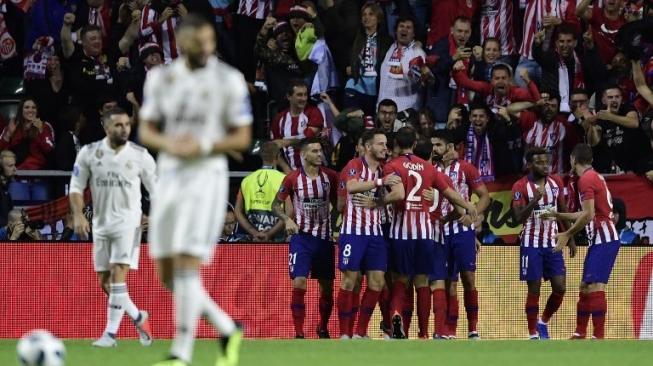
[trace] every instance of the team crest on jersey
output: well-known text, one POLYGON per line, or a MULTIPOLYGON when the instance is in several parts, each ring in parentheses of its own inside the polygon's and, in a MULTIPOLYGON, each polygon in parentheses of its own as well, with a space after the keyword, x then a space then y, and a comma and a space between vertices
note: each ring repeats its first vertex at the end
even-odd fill
POLYGON ((349 176, 352 176, 356 175, 356 169, 350 169, 349 174, 349 176))
POLYGON ((514 200, 519 200, 521 197, 521 192, 518 191, 514 193, 514 200))
POLYGON ((456 180, 457 178, 457 172, 455 171, 451 171, 449 175, 452 180, 456 180))
POLYGON ((96 158, 101 159, 103 156, 103 152, 99 149, 97 149, 95 154, 96 158))
POLYGON ((340 188, 343 189, 345 188, 345 182, 341 181, 340 184, 340 188))
POLYGON ((78 165, 74 165, 72 174, 77 177, 78 175, 79 177, 80 170, 79 172, 79 167, 78 165))
POLYGON ((552 190, 553 195, 557 195, 559 191, 559 188, 555 187, 553 187, 552 190))
POLYGON ((203 90, 201 94, 201 98, 205 100, 208 100, 210 96, 210 94, 209 90, 203 90))
POLYGON ((303 120, 302 119, 299 123, 301 127, 306 127, 307 123, 307 121, 303 120))
POLYGON ((284 186, 282 185, 279 190, 280 193, 284 193, 286 190, 284 186))
POLYGON ((322 182, 323 188, 325 190, 327 190, 329 188, 330 184, 329 182, 322 182))

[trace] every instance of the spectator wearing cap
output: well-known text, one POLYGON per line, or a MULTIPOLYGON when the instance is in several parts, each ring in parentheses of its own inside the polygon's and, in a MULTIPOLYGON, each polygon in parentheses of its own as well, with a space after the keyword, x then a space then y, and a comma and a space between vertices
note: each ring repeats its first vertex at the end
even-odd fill
POLYGON ((255 81, 256 65, 256 59, 254 56, 254 47, 256 42, 257 36, 267 17, 271 15, 273 6, 273 0, 240 0, 236 2, 236 14, 234 18, 234 39, 236 47, 236 60, 239 62, 237 66, 244 75, 247 82, 253 83, 255 81))
POLYGON ((512 68, 508 65, 503 63, 495 63, 491 70, 491 82, 471 80, 468 76, 466 71, 465 64, 461 61, 457 61, 453 67, 453 76, 454 80, 458 86, 477 92, 481 100, 492 108, 496 108, 507 105, 513 102, 522 101, 528 101, 535 102, 540 99, 539 91, 534 82, 529 80, 528 89, 518 87, 513 84, 512 68))
POLYGON ((90 25, 84 26, 80 33, 81 45, 74 43, 71 36, 72 26, 75 19, 75 14, 68 13, 64 17, 64 25, 61 30, 62 51, 66 68, 66 76, 69 81, 70 89, 72 93, 73 103, 82 107, 85 113, 91 113, 95 110, 99 95, 114 93, 114 81, 112 72, 108 64, 106 55, 102 53, 102 36, 100 27, 90 25))
POLYGON ((178 57, 180 52, 176 39, 175 30, 180 21, 188 14, 188 9, 182 0, 152 0, 150 4, 146 5, 143 9, 141 17, 140 28, 140 41, 157 43, 163 51, 164 57, 164 63, 168 64, 178 57))
POLYGON ((287 87, 290 81, 294 79, 299 79, 303 77, 303 73, 301 69, 296 55, 294 51, 294 35, 291 27, 288 22, 278 22, 274 17, 268 17, 257 37, 254 51, 257 57, 263 61, 266 72, 266 82, 270 98, 275 101, 280 102, 284 101, 286 96, 287 87), (272 30, 272 37, 268 36, 272 30))
POLYGON ((396 36, 396 42, 391 46, 386 54, 380 70, 380 83, 378 100, 391 99, 395 101, 400 112, 409 108, 420 109, 423 98, 423 83, 427 83, 433 76, 425 63, 425 52, 415 43, 415 24, 413 19, 409 17, 399 17, 395 30, 396 36))
POLYGON ((380 81, 381 64, 392 42, 392 38, 386 34, 382 9, 377 3, 367 3, 362 7, 361 20, 361 26, 354 41, 347 72, 349 78, 346 82, 344 104, 345 108, 354 107, 361 108, 368 115, 374 115, 380 81))
POLYGON ((575 29, 567 25, 560 25, 557 30, 556 39, 554 43, 555 47, 544 50, 543 45, 544 37, 544 33, 540 32, 535 38, 533 45, 533 56, 537 63, 541 66, 542 72, 542 79, 541 84, 543 89, 557 91, 561 98, 560 103, 560 111, 567 113, 571 112, 570 103, 570 94, 572 90, 585 87, 584 80, 583 69, 578 56, 575 51, 577 44, 577 38, 575 29))

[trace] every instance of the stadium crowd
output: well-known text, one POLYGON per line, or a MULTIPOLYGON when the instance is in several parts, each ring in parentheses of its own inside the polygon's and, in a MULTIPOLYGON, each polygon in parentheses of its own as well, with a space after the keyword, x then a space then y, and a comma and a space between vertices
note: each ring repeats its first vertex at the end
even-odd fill
MULTIPOLYGON (((270 143, 254 146, 262 160, 262 168, 244 180, 236 197, 223 238, 228 241, 249 240, 262 241, 285 240, 282 229, 270 206, 285 174, 301 166, 298 145, 303 138, 321 137, 325 164, 339 171, 354 157, 359 136, 367 128, 378 127, 386 133, 390 146, 399 127, 413 126, 421 140, 429 141, 438 128, 452 131, 458 157, 476 166, 485 182, 524 173, 524 151, 530 147, 544 147, 550 152, 553 173, 568 172, 570 150, 581 141, 593 146, 595 169, 601 173, 635 172, 653 181, 653 93, 649 87, 653 77, 653 32, 647 19, 653 12, 646 0, 563 1, 545 0, 315 0, 0 0, 0 78, 21 77, 24 89, 15 115, 0 115, 0 145, 3 170, 0 227, 13 220, 28 228, 26 217, 13 209, 10 192, 20 192, 28 201, 55 197, 41 179, 14 181, 15 170, 71 169, 81 146, 105 137, 100 118, 103 112, 118 106, 128 109, 136 126, 147 72, 158 65, 171 62, 180 54, 173 29, 191 12, 210 16, 218 33, 219 56, 242 71, 249 85, 255 120, 255 136, 270 143)), ((254 170, 250 159, 234 154, 231 166, 237 170, 254 170)))

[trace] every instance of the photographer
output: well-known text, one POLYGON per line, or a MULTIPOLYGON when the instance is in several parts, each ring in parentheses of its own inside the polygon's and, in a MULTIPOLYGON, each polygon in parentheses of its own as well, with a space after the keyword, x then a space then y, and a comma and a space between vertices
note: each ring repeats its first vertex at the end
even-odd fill
POLYGON ((41 236, 37 228, 38 227, 37 223, 30 222, 24 211, 17 209, 12 209, 9 213, 7 226, 0 229, 0 240, 17 241, 36 241, 41 240, 41 236))
POLYGON ((181 0, 153 0, 151 3, 144 7, 141 15, 140 36, 141 43, 150 42, 157 43, 163 51, 165 64, 169 64, 170 62, 178 57, 179 53, 178 43, 175 38, 175 29, 180 21, 188 14, 188 9, 181 0))

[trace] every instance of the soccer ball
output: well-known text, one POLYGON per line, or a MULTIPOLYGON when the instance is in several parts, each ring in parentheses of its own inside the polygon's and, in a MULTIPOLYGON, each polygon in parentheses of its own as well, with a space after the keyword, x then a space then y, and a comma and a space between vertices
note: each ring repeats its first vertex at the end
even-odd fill
POLYGON ((32 330, 24 335, 19 341, 17 345, 17 353, 20 364, 24 366, 63 366, 65 359, 65 348, 63 342, 46 330, 32 330))

